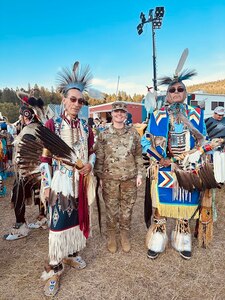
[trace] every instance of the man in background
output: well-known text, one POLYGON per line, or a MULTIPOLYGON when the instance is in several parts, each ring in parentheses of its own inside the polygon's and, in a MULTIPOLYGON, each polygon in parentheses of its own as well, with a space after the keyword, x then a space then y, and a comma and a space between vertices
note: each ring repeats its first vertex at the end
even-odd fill
POLYGON ((225 119, 224 117, 225 111, 224 107, 220 106, 217 106, 214 110, 213 116, 208 118, 205 120, 207 132, 208 136, 210 140, 214 138, 224 138, 225 136, 225 119))

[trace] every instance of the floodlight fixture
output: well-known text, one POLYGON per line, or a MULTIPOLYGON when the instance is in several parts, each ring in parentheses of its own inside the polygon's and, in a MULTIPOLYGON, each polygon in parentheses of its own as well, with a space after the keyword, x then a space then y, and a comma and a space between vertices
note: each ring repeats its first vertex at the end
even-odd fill
POLYGON ((140 15, 141 22, 142 24, 146 22, 146 18, 144 13, 142 11, 140 15))
POLYGON ((155 19, 159 18, 163 18, 164 14, 164 7, 156 7, 155 12, 154 18, 157 18, 155 19))
POLYGON ((143 31, 143 24, 139 24, 137 27, 138 34, 141 35, 143 31))
POLYGON ((154 20, 152 23, 154 29, 160 29, 162 24, 162 21, 160 20, 154 20))
POLYGON ((154 9, 150 9, 149 12, 149 18, 148 19, 150 23, 153 19, 153 13, 154 9))
POLYGON ((164 7, 156 7, 154 17, 153 16, 154 9, 151 9, 150 8, 148 17, 147 21, 146 18, 143 12, 142 11, 140 15, 141 23, 137 26, 137 30, 139 35, 142 34, 143 30, 144 24, 148 23, 152 23, 152 35, 153 55, 153 82, 155 91, 157 91, 157 87, 156 62, 156 56, 155 37, 155 29, 160 29, 162 25, 162 21, 164 14, 164 7))

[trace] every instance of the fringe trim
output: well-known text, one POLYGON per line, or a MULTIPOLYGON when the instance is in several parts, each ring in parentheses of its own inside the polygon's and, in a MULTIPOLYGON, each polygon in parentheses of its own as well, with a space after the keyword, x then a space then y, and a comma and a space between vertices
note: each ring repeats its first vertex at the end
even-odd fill
POLYGON ((50 230, 49 235, 49 262, 54 261, 58 262, 62 261, 62 259, 75 252, 77 252, 83 249, 86 245, 86 239, 83 234, 83 233, 79 228, 79 226, 77 226, 72 228, 58 232, 54 232, 50 230))
MULTIPOLYGON (((196 210, 198 206, 187 206, 189 207, 183 206, 158 204, 158 208, 157 206, 160 215, 166 217, 174 218, 179 219, 189 219, 192 217, 196 210)), ((199 217, 199 212, 197 212, 194 217, 194 219, 198 219, 199 217)))

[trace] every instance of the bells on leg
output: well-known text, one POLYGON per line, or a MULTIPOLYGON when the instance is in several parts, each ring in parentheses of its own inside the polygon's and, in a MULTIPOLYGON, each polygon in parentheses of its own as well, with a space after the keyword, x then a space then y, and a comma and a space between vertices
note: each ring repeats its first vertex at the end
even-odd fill
POLYGON ((177 219, 175 228, 172 232, 171 237, 171 241, 172 245, 180 254, 182 258, 186 259, 190 259, 191 257, 191 235, 190 228, 188 220, 184 219, 177 219))
POLYGON ((154 259, 157 258, 160 253, 161 253, 165 250, 168 239, 166 232, 166 220, 165 218, 161 218, 159 219, 155 218, 154 220, 154 224, 151 225, 148 231, 146 238, 146 245, 148 249, 148 250, 147 254, 148 258, 154 259))

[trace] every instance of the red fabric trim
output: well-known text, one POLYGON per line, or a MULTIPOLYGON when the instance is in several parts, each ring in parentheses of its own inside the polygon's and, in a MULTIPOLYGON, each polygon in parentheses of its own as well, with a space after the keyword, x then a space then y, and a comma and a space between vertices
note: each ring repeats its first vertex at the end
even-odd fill
POLYGON ((49 119, 45 124, 45 128, 46 127, 52 131, 53 132, 55 132, 55 128, 54 121, 53 119, 49 119))
POLYGON ((87 238, 88 238, 89 234, 89 225, 90 227, 89 220, 88 204, 87 193, 87 183, 84 176, 80 174, 79 179, 79 200, 78 213, 80 230, 83 231, 84 236, 87 238))

